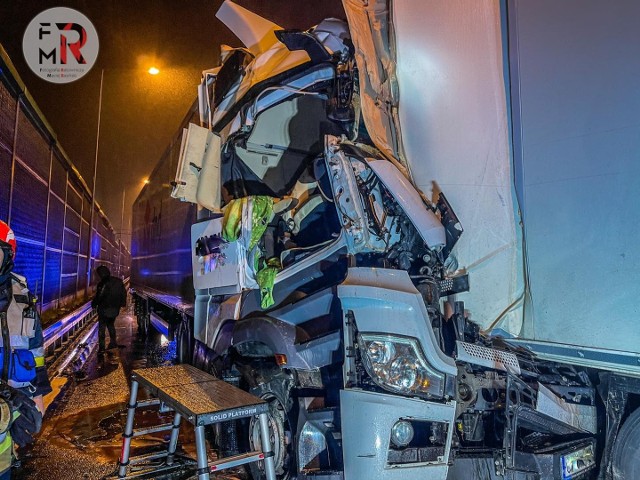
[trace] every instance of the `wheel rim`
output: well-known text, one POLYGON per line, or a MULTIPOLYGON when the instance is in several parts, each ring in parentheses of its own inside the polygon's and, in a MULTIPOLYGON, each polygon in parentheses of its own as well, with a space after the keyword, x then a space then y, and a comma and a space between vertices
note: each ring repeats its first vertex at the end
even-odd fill
MULTIPOLYGON (((269 427, 269 437, 273 449, 276 474, 282 478, 288 478, 288 468, 287 447, 290 442, 290 432, 285 409, 279 399, 272 395, 266 395, 261 398, 269 403, 268 421, 269 427)), ((261 444, 260 427, 257 417, 252 417, 250 422, 249 431, 249 442, 252 450, 262 450, 261 444)), ((264 461, 257 464, 262 473, 264 470, 264 461)))

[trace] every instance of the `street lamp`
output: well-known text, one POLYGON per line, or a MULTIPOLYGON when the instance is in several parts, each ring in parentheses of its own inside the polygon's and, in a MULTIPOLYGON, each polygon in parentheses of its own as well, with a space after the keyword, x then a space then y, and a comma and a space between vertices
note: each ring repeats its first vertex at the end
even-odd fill
MULTIPOLYGON (((85 292, 88 296, 91 281, 91 277, 93 254, 92 250, 93 242, 94 217, 95 213, 95 200, 99 145, 102 107, 104 76, 105 69, 103 67, 101 70, 98 111, 94 166, 92 188, 92 193, 90 219, 88 241, 87 275, 87 280, 85 292)), ((154 75, 159 74, 159 69, 155 67, 151 67, 148 71, 149 74, 154 75)), ((123 191, 123 215, 124 213, 124 189, 123 191)), ((123 218, 121 224, 121 231, 122 229, 123 218)))

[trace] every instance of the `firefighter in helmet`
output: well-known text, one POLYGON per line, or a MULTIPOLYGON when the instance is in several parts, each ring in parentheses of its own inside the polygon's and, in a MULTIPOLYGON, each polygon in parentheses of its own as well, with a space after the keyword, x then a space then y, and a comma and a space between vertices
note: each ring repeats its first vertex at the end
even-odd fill
POLYGON ((0 411, 0 480, 10 479, 14 443, 23 446, 33 441, 33 436, 40 430, 43 410, 43 396, 51 391, 44 360, 44 346, 42 329, 39 317, 35 308, 35 298, 28 290, 25 278, 13 273, 14 260, 17 246, 14 233, 5 222, 0 221, 0 411))

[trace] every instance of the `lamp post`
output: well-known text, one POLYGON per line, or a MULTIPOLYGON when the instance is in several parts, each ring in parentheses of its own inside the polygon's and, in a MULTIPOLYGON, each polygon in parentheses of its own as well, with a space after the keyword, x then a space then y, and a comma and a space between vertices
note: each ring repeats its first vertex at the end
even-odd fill
POLYGON ((95 205, 96 181, 97 175, 99 144, 101 119, 103 87, 104 73, 104 69, 101 70, 99 96, 98 113, 98 117, 96 137, 95 154, 91 199, 90 221, 89 226, 87 260, 87 280, 85 294, 88 295, 91 281, 92 261, 92 248, 95 205))
POLYGON ((118 247, 118 276, 121 277, 121 257, 122 241, 124 229, 124 214, 125 206, 126 186, 123 186, 122 195, 122 207, 121 214, 120 231, 118 247))

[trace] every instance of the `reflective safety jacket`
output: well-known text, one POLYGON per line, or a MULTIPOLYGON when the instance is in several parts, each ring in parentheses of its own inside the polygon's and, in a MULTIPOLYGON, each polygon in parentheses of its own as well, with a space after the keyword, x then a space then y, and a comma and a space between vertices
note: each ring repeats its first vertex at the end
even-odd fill
POLYGON ((261 292, 261 308, 266 309, 274 305, 273 290, 276 276, 281 268, 279 259, 265 259, 262 251, 256 247, 266 230, 269 223, 273 218, 274 212, 273 208, 274 198, 266 196, 249 196, 232 200, 225 208, 223 222, 222 236, 226 242, 240 241, 239 255, 246 255, 247 261, 250 265, 249 271, 253 272, 255 281, 261 292), (253 257, 253 263, 248 259, 253 257))
MULTIPOLYGON (((7 312, 7 321, 9 330, 10 346, 12 350, 22 349, 31 351, 34 357, 36 365, 36 377, 34 381, 26 385, 13 383, 9 379, 9 384, 16 388, 28 388, 30 396, 46 395, 51 389, 45 365, 44 339, 40 319, 32 300, 33 296, 29 291, 24 277, 12 273, 9 280, 0 286, 0 304, 9 300, 7 312)), ((0 346, 4 344, 0 331, 0 346)))
MULTIPOLYGON (((10 468, 12 464, 13 446, 12 439, 10 433, 8 429, 8 423, 11 421, 6 421, 2 423, 7 423, 6 427, 0 434, 0 475, 10 468)), ((19 415, 18 411, 9 413, 13 418, 10 420, 15 420, 19 415)))
MULTIPOLYGON (((36 379, 29 385, 14 385, 9 379, 9 384, 17 388, 26 389, 26 393, 32 397, 46 394, 52 391, 45 366, 43 333, 39 315, 34 307, 32 294, 29 292, 25 278, 13 273, 0 283, 0 310, 6 310, 11 350, 23 349, 30 350, 35 358, 36 366, 36 379)), ((0 474, 11 468, 12 446, 12 440, 8 430, 0 433, 0 474)), ((0 330, 0 345, 5 344, 0 330)), ((14 419, 18 412, 12 412, 14 419)))
POLYGON ((7 431, 0 434, 0 474, 2 474, 11 468, 12 460, 12 439, 8 431, 7 431))

